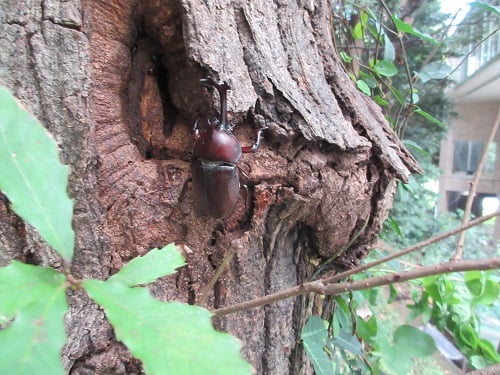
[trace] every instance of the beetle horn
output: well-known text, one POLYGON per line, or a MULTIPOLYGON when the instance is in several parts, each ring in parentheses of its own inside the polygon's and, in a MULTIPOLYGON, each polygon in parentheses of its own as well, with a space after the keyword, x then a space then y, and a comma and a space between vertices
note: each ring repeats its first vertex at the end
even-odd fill
POLYGON ((222 84, 216 82, 212 77, 208 77, 200 80, 200 82, 213 86, 217 89, 220 97, 220 122, 219 126, 224 129, 228 128, 227 119, 227 91, 231 88, 225 80, 222 84))

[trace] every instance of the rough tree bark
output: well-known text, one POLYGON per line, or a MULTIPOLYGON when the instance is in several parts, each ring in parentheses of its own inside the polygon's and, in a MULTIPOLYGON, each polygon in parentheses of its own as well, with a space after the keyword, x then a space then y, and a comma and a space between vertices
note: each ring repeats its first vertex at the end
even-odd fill
MULTIPOLYGON (((404 180, 420 168, 390 129, 378 107, 356 89, 341 66, 331 42, 331 17, 327 1, 123 0, 14 1, 0 0, 0 83, 10 88, 26 107, 42 121, 59 143, 63 161, 72 167, 70 195, 75 199, 74 227, 78 237, 72 272, 79 277, 106 278, 131 258, 173 241, 184 246, 188 265, 174 277, 162 279, 150 288, 157 299, 196 303, 227 251, 237 250, 229 266, 204 303, 210 309, 269 294, 307 280, 320 260, 336 256, 334 268, 348 268, 358 263, 376 237, 390 207, 396 179, 404 180), (230 84, 229 107, 241 143, 250 145, 255 128, 266 125, 265 140, 257 155, 245 155, 241 164, 248 176, 234 215, 224 221, 198 217, 193 210, 189 181, 193 123, 200 114, 211 114, 217 98, 198 82, 207 75, 230 84), (352 237, 360 235, 347 247, 352 237)), ((237 335, 244 344, 243 353, 259 374, 311 373, 297 342, 300 329, 310 311, 310 295, 219 319, 216 326, 237 335)), ((68 343, 62 355, 69 374, 139 374, 141 364, 131 359, 125 347, 113 340, 113 333, 103 314, 82 292, 70 294, 71 310, 67 317, 68 343)), ((2 199, 0 203, 0 264, 13 259, 58 267, 58 262, 32 229, 23 225, 2 199)), ((321 301, 311 306, 320 312, 321 301)))

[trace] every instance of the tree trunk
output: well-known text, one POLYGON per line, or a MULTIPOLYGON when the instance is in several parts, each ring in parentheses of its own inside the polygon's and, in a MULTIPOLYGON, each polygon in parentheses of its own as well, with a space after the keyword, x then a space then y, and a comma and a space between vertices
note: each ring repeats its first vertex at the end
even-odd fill
MULTIPOLYGON (((188 265, 175 276, 158 280, 150 289, 156 298, 196 303, 228 251, 235 254, 203 305, 211 309, 272 293, 308 280, 321 261, 334 256, 333 268, 350 268, 359 262, 377 236, 391 204, 396 179, 404 180, 419 167, 391 130, 379 108, 357 90, 341 66, 332 43, 331 14, 326 1, 129 0, 40 1, 20 2, 0 0, 0 84, 8 87, 51 132, 60 146, 63 162, 72 166, 70 196, 75 199, 74 225, 78 240, 71 271, 78 277, 106 278, 130 259, 173 241, 184 247, 188 265), (241 144, 251 144, 256 127, 266 126, 263 145, 256 155, 245 154, 240 163, 245 185, 234 213, 226 220, 201 217, 193 210, 191 186, 189 182, 193 123, 201 115, 215 116, 213 105, 219 99, 198 81, 209 75, 231 86, 228 106, 241 144)), ((312 373, 297 342, 305 318, 323 307, 310 295, 217 319, 216 326, 237 335, 244 344, 243 353, 259 374, 312 373)), ((68 341, 62 356, 69 374, 140 374, 140 362, 131 359, 124 345, 116 342, 102 312, 80 291, 70 294, 71 309, 67 317, 68 341)), ((11 259, 58 267, 57 259, 31 228, 25 226, 0 200, 0 261, 3 266, 11 259)))

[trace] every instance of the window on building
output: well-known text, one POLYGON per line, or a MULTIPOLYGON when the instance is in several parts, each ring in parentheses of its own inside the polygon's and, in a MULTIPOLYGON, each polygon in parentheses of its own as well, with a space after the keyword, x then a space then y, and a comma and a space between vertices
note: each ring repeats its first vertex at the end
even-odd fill
MULTIPOLYGON (((455 141, 454 144, 453 173, 464 174, 471 175, 475 173, 485 146, 485 142, 481 141, 455 141)), ((496 143, 492 143, 489 150, 483 172, 485 174, 494 174, 495 170, 496 143)))

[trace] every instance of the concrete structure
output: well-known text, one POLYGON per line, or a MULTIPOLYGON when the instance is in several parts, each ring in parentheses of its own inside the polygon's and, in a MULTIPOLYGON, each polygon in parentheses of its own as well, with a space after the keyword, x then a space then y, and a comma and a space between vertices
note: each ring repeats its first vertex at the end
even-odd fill
MULTIPOLYGON (((451 211, 457 208, 463 208, 469 186, 477 167, 484 146, 500 109, 500 32, 497 32, 480 48, 472 54, 457 72, 456 77, 458 83, 449 93, 450 97, 455 104, 454 110, 459 116, 451 121, 446 139, 442 140, 440 158, 440 167, 443 173, 440 179, 440 193, 439 210, 444 211, 451 211)), ((476 216, 481 215, 482 200, 486 197, 495 197, 500 198, 500 131, 496 134, 495 143, 489 150, 488 160, 482 175, 473 207, 473 212, 476 216)), ((500 220, 497 220, 495 230, 497 238, 500 237, 500 220)))

